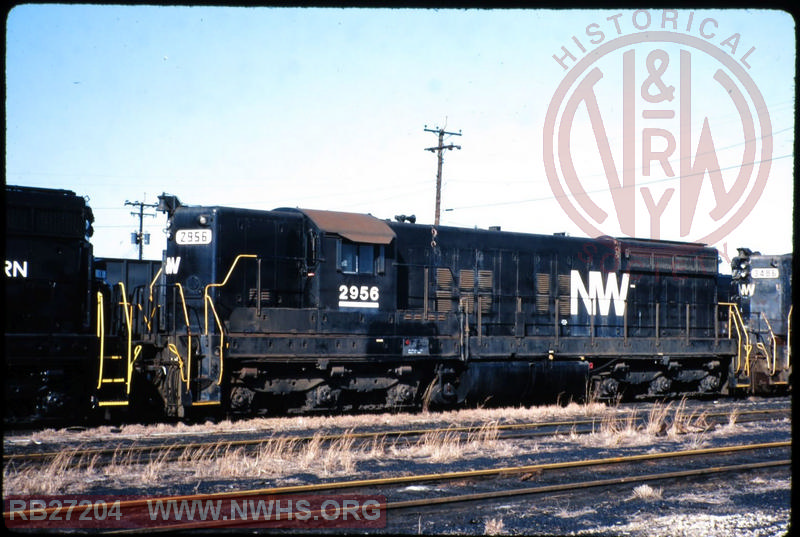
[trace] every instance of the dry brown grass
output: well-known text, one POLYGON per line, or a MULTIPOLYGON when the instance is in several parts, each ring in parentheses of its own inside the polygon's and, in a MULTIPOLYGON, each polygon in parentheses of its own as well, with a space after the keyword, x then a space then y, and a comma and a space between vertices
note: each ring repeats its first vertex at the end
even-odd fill
POLYGON ((378 437, 362 448, 356 445, 356 437, 347 434, 332 441, 327 441, 322 433, 317 433, 307 443, 294 438, 280 438, 267 441, 254 451, 223 442, 208 446, 183 448, 176 446, 149 457, 135 451, 123 449, 116 450, 108 461, 100 466, 97 454, 84 462, 74 449, 61 452, 45 467, 27 467, 5 466, 3 476, 3 494, 60 494, 84 491, 95 485, 122 486, 151 486, 171 481, 177 483, 189 483, 199 480, 242 478, 278 478, 298 472, 310 472, 322 477, 349 475, 355 472, 357 461, 379 458, 385 454, 385 438, 378 437))
POLYGON ((462 442, 460 433, 450 430, 439 432, 427 433, 422 436, 414 447, 414 450, 417 458, 427 458, 432 462, 449 462, 457 459, 463 455, 465 450, 464 443, 462 442))
POLYGON ((410 456, 416 459, 426 459, 431 462, 438 463, 448 463, 489 450, 495 451, 498 443, 499 432, 497 420, 484 424, 465 435, 460 431, 450 428, 438 431, 426 433, 414 444, 404 449, 393 446, 392 451, 393 455, 410 456))
POLYGON ((484 535, 500 535, 504 533, 504 523, 502 518, 493 518, 485 520, 484 529, 484 535))
POLYGON ((584 405, 571 404, 564 406, 494 409, 471 409, 433 414, 388 414, 278 418, 260 418, 238 422, 226 421, 191 425, 177 423, 148 426, 128 425, 120 427, 106 426, 83 430, 64 430, 46 429, 24 440, 31 442, 69 442, 78 444, 82 441, 100 438, 129 438, 134 439, 176 437, 175 447, 152 457, 120 447, 107 462, 100 463, 98 456, 82 461, 74 448, 64 450, 46 466, 37 468, 6 465, 3 470, 3 494, 43 493, 48 494, 83 492, 94 487, 133 487, 159 485, 169 481, 181 483, 230 478, 281 478, 301 471, 322 476, 352 475, 360 461, 382 461, 389 456, 396 459, 426 459, 431 462, 445 463, 471 456, 480 456, 490 451, 498 456, 514 452, 512 445, 498 440, 498 424, 602 414, 609 411, 604 405, 594 404, 584 405), (465 437, 454 431, 431 433, 413 444, 401 439, 388 442, 385 436, 374 437, 364 443, 346 435, 333 443, 323 440, 326 430, 336 427, 419 426, 463 426, 481 424, 479 428, 465 437), (262 431, 274 433, 308 430, 318 430, 309 442, 280 438, 266 442, 255 452, 236 449, 225 443, 199 448, 180 447, 181 436, 236 431, 262 431))
POLYGON ((566 405, 554 405, 533 407, 479 408, 438 412, 359 414, 348 415, 257 418, 238 421, 223 420, 215 423, 210 421, 201 424, 165 423, 154 425, 133 424, 118 426, 103 426, 84 429, 45 429, 30 436, 17 438, 13 433, 5 434, 5 441, 35 442, 79 442, 101 438, 138 439, 155 438, 168 436, 209 435, 220 433, 247 432, 284 433, 308 429, 320 431, 333 428, 350 429, 372 427, 405 427, 417 425, 435 426, 466 425, 496 421, 500 423, 515 423, 553 419, 566 419, 578 417, 598 417, 615 414, 617 410, 602 403, 592 402, 581 404, 573 402, 566 405))
POLYGON ((320 477, 353 475, 361 461, 381 461, 389 455, 395 459, 426 460, 436 463, 446 463, 496 450, 499 446, 497 421, 483 425, 467 435, 450 429, 425 435, 415 443, 397 439, 390 444, 384 435, 362 441, 350 432, 330 441, 321 431, 305 442, 292 438, 276 438, 263 443, 255 452, 223 442, 209 446, 183 448, 176 446, 148 457, 132 450, 118 449, 107 463, 100 465, 96 455, 88 461, 81 461, 74 450, 65 450, 43 468, 16 468, 10 465, 4 468, 3 494, 23 494, 36 493, 49 494, 87 491, 93 486, 134 487, 149 486, 166 483, 189 484, 204 480, 241 479, 256 478, 277 479, 301 472, 314 474, 320 477))
POLYGON ((707 421, 706 411, 699 414, 693 411, 687 414, 686 409, 686 400, 685 398, 680 401, 675 410, 672 421, 672 426, 667 429, 667 434, 672 437, 683 434, 692 433, 705 432, 709 430, 710 426, 707 421))
POLYGON ((662 488, 653 488, 645 483, 634 488, 633 493, 631 499, 635 499, 649 501, 659 500, 662 498, 663 490, 662 488))
POLYGON ((596 508, 588 506, 586 506, 576 509, 570 509, 570 504, 568 503, 564 506, 558 507, 553 513, 554 516, 561 518, 571 519, 593 514, 597 512, 596 508))
POLYGON ((709 424, 706 412, 687 412, 687 402, 685 398, 673 406, 673 402, 665 404, 654 404, 642 425, 633 413, 620 417, 609 415, 603 417, 599 429, 585 438, 573 433, 572 438, 585 444, 610 446, 629 445, 644 445, 652 442, 655 437, 665 436, 671 439, 687 439, 691 448, 698 448, 705 445, 708 433, 714 429, 714 425, 709 424))
POLYGON ((75 457, 74 451, 63 451, 56 456, 47 466, 44 470, 40 470, 28 468, 23 468, 16 472, 4 468, 3 485, 3 496, 7 495, 7 481, 12 486, 11 490, 17 489, 14 485, 24 487, 26 494, 54 494, 66 492, 65 489, 71 478, 69 474, 75 457))
POLYGON ((352 474, 355 469, 356 463, 356 453, 353 448, 355 441, 354 436, 342 436, 330 444, 324 452, 321 458, 322 470, 322 475, 343 475, 352 474))
MULTIPOLYGON (((572 435, 578 443, 614 445, 652 442, 654 436, 665 434, 680 435, 695 434, 695 442, 702 442, 707 432, 704 415, 697 416, 686 413, 685 404, 654 407, 645 426, 637 425, 633 417, 622 417, 618 409, 595 403, 583 405, 572 403, 567 405, 530 408, 470 409, 434 414, 381 414, 357 416, 270 418, 202 425, 164 424, 145 428, 134 425, 115 429, 103 427, 90 431, 61 431, 49 430, 36 434, 39 441, 65 438, 75 442, 88 438, 128 436, 138 439, 177 435, 171 452, 150 456, 119 448, 109 462, 102 462, 96 457, 81 461, 74 448, 66 449, 44 467, 21 467, 10 464, 3 468, 3 494, 59 494, 82 492, 96 487, 117 488, 160 485, 168 482, 194 484, 204 480, 245 479, 252 478, 279 481, 298 473, 310 473, 321 477, 353 475, 361 463, 410 460, 444 464, 470 458, 484 457, 488 453, 497 458, 520 454, 519 442, 499 440, 499 424, 592 417, 602 417, 600 430, 590 435, 572 435), (264 443, 255 451, 235 448, 224 442, 208 447, 181 447, 181 435, 241 430, 262 430, 270 434, 310 430, 319 431, 309 440, 304 442, 295 438, 275 438, 264 443), (344 436, 332 442, 324 440, 327 431, 333 428, 384 426, 421 426, 444 426, 442 431, 425 435, 417 441, 402 439, 388 441, 386 436, 377 436, 363 441, 352 436, 344 436), (477 426, 476 430, 465 436, 452 429, 463 426, 477 426)), ((539 444, 525 447, 527 454, 536 453, 539 444)), ((732 415, 727 428, 733 428, 737 416, 732 415)))

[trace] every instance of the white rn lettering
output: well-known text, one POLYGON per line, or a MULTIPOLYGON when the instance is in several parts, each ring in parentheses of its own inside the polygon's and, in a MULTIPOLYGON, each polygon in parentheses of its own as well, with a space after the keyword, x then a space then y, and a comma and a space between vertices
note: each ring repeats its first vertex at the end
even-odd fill
POLYGON ((23 261, 20 265, 20 262, 16 260, 5 260, 5 273, 6 277, 12 278, 20 277, 27 278, 28 274, 28 261, 23 261))
POLYGON ((617 316, 623 316, 625 312, 626 301, 630 276, 627 272, 622 274, 619 286, 617 284, 617 273, 608 273, 607 283, 604 289, 602 278, 602 273, 598 271, 589 271, 589 286, 588 293, 578 270, 571 270, 570 315, 578 315, 578 301, 580 297, 590 315, 596 315, 599 308, 599 315, 607 316, 612 302, 617 316))

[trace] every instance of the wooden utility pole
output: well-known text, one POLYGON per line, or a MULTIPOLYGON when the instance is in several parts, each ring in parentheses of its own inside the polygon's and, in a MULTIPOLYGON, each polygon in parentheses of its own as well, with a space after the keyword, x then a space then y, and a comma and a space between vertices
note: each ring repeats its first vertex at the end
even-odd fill
POLYGON ((435 216, 434 226, 438 226, 440 218, 441 184, 442 180, 443 150, 448 149, 461 149, 461 146, 451 144, 447 146, 443 145, 444 134, 450 135, 461 136, 461 130, 457 133, 453 132, 447 132, 443 129, 438 128, 434 129, 429 129, 426 124, 424 131, 438 134, 438 146, 424 149, 424 150, 438 153, 438 161, 436 185, 436 193, 435 216))
POLYGON ((149 234, 143 234, 143 216, 150 216, 155 217, 156 213, 144 213, 144 207, 153 208, 158 207, 158 204, 148 204, 138 201, 132 202, 125 200, 125 206, 138 206, 138 212, 132 212, 132 216, 138 216, 139 222, 139 228, 138 233, 135 232, 131 234, 132 238, 132 243, 138 244, 138 259, 142 261, 143 249, 143 242, 149 243, 149 234))

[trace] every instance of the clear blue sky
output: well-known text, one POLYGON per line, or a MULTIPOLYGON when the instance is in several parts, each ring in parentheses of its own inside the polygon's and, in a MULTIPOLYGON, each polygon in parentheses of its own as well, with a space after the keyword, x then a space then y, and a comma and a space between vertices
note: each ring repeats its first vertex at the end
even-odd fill
MULTIPOLYGON (((184 203, 270 209, 285 206, 373 213, 382 218, 414 213, 422 224, 433 223, 437 157, 424 149, 436 145, 436 136, 423 130, 425 126, 463 132, 446 140, 463 148, 445 153, 441 224, 474 227, 499 226, 519 232, 585 234, 560 207, 545 174, 542 144, 546 112, 566 72, 552 56, 563 56, 562 45, 580 55, 573 36, 591 53, 589 26, 604 33, 606 43, 622 34, 637 34, 632 10, 408 10, 45 5, 21 5, 9 12, 6 39, 6 182, 12 184, 71 189, 90 198, 96 217, 95 252, 104 257, 132 257, 138 252, 129 237, 138 225, 125 201, 155 202, 162 191, 177 195, 184 203)), ((771 119, 774 144, 769 180, 755 208, 739 227, 714 245, 730 253, 742 245, 773 254, 792 250, 795 34, 793 18, 781 11, 677 11, 678 33, 694 36, 730 53, 720 42, 737 34, 735 61, 753 47, 747 72, 763 96, 771 119), (701 37, 699 25, 704 19, 714 19, 702 30, 713 38, 701 37)), ((695 118, 709 117, 727 188, 733 183, 743 147, 741 120, 729 106, 717 110, 713 92, 694 82, 695 118)), ((599 175, 596 141, 578 137, 590 120, 578 110, 573 151, 579 173, 599 175)), ((662 224, 662 238, 693 240, 716 225, 711 217, 698 213, 694 234, 681 238, 675 219, 677 192, 662 224)), ((161 258, 164 216, 144 219, 152 238, 144 257, 161 258)), ((602 117, 616 152, 621 142, 620 109, 604 105, 602 117)), ((610 57, 603 66, 609 103, 621 92, 610 57)), ((652 189, 677 188, 677 178, 651 176, 652 189)), ((649 230, 637 205, 637 236, 648 236, 649 230)), ((652 10, 649 30, 660 30, 661 10, 652 10)), ((711 209, 710 187, 704 187, 699 208, 711 209)), ((666 48, 677 66, 679 49, 666 48)), ((702 56, 694 52, 693 61, 702 68, 702 56)))

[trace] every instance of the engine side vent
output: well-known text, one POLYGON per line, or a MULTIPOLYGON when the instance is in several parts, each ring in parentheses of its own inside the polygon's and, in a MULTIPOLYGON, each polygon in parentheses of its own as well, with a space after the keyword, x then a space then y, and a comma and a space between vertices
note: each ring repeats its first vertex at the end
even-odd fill
POLYGON ((538 273, 535 275, 536 287, 536 309, 537 313, 546 313, 549 311, 550 293, 550 278, 549 274, 543 273, 538 273))
POLYGON ((569 275, 562 274, 558 276, 559 288, 559 316, 564 317, 570 315, 570 300, 571 284, 569 275))

